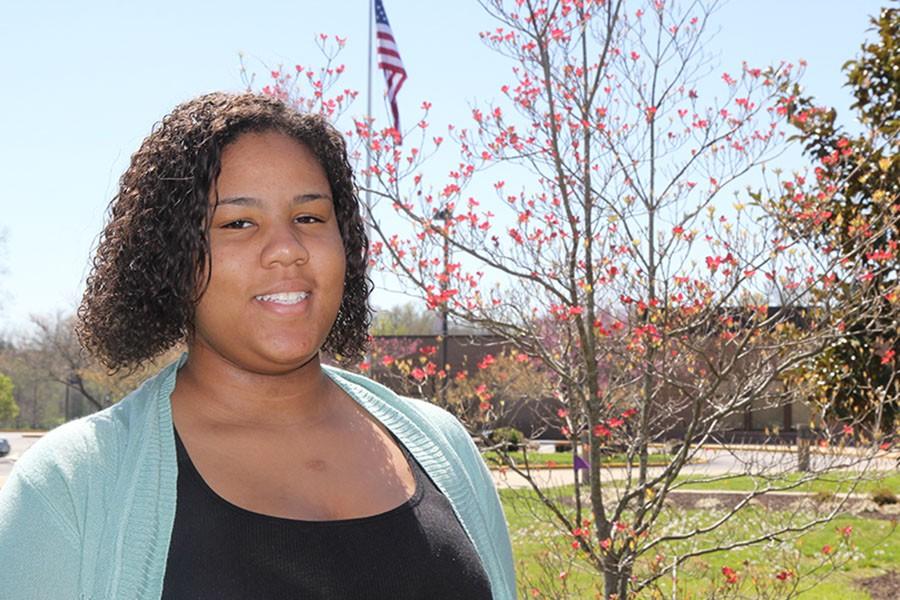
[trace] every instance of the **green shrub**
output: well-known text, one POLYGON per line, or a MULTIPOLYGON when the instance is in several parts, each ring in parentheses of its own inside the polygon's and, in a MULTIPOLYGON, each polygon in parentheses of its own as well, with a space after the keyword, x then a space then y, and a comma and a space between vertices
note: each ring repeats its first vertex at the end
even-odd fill
POLYGON ((512 427, 502 427, 492 431, 488 437, 491 445, 506 444, 501 447, 507 451, 513 451, 518 449, 523 444, 525 437, 521 431, 512 427))
POLYGON ((820 504, 830 502, 835 499, 835 495, 833 491, 824 490, 822 491, 818 491, 813 494, 812 498, 815 503, 820 504))

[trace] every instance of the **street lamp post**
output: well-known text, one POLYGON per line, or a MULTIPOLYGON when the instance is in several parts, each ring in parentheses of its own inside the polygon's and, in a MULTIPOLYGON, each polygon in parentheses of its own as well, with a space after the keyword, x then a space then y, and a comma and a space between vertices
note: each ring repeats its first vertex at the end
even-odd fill
MULTIPOLYGON (((451 212, 446 205, 434 213, 434 219, 440 219, 444 221, 443 240, 443 275, 440 281, 441 296, 444 301, 441 305, 441 361, 442 369, 447 375, 448 371, 448 311, 446 301, 446 292, 448 288, 449 280, 448 263, 449 265, 449 222, 452 217, 451 212)), ((441 392, 442 398, 442 402, 446 405, 447 382, 445 377, 441 392)))
POLYGON ((66 380, 65 395, 65 419, 67 423, 71 419, 70 396, 71 387, 78 384, 80 380, 79 376, 75 373, 70 373, 66 380))

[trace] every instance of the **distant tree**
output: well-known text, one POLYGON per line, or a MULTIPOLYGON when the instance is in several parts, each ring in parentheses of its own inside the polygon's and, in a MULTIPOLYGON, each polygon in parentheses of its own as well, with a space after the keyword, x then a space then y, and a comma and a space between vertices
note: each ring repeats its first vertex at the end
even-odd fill
POLYGON ((15 401, 13 394, 13 383, 11 379, 0 372, 0 423, 8 423, 14 420, 19 415, 19 408, 15 401))
POLYGON ((0 350, 0 372, 4 373, 12 380, 14 387, 14 398, 21 411, 11 424, 16 427, 41 429, 54 426, 63 422, 62 401, 64 397, 64 386, 52 379, 42 365, 43 359, 40 352, 29 344, 25 335, 13 340, 7 340, 0 350))
POLYGON ((183 350, 183 346, 177 346, 131 372, 110 373, 104 366, 87 354, 78 341, 74 331, 74 315, 63 315, 58 313, 52 317, 33 317, 32 321, 37 327, 37 332, 29 341, 31 348, 40 354, 40 363, 50 379, 68 387, 86 400, 94 410, 100 410, 118 401, 162 366, 176 359, 183 350))
MULTIPOLYGON (((0 276, 5 275, 6 271, 5 264, 6 266, 6 258, 5 254, 7 238, 6 230, 0 228, 0 276)), ((0 286, 0 309, 1 311, 6 299, 3 289, 3 286, 0 286)), ((0 340, 0 349, 2 349, 3 340, 0 340)))
POLYGON ((0 343, 0 371, 7 374, 15 385, 15 396, 21 409, 16 425, 35 428, 50 428, 61 423, 66 419, 103 409, 119 400, 162 365, 175 360, 182 349, 177 347, 133 372, 109 373, 103 366, 86 354, 79 344, 73 330, 74 316, 59 312, 51 315, 32 316, 33 331, 14 341, 6 340, 0 343), (72 402, 67 410, 64 404, 67 397, 72 402))
POLYGON ((834 283, 843 298, 862 295, 878 309, 861 315, 848 315, 846 326, 850 335, 838 340, 801 370, 799 378, 808 381, 811 399, 834 416, 851 419, 864 414, 880 418, 883 429, 891 430, 896 414, 900 384, 897 355, 900 350, 900 223, 900 159, 898 155, 900 124, 900 8, 885 8, 871 22, 878 38, 862 45, 860 56, 844 65, 848 87, 854 99, 852 127, 837 124, 837 110, 817 105, 813 97, 801 95, 800 87, 791 87, 786 113, 787 121, 799 131, 794 137, 802 143, 807 157, 814 161, 816 183, 825 192, 820 195, 803 194, 807 182, 795 178, 783 182, 783 193, 775 204, 783 224, 792 235, 804 236, 818 243, 827 253, 851 263, 865 265, 866 271, 860 279, 844 278, 834 283), (894 399, 885 403, 882 411, 871 411, 883 398, 894 399))
POLYGON ((388 335, 431 335, 440 331, 440 315, 426 309, 413 302, 403 304, 376 311, 371 328, 371 332, 373 336, 388 335))
POLYGON ((33 316, 31 320, 36 327, 36 333, 28 339, 28 345, 36 357, 38 364, 47 374, 50 379, 67 387, 81 395, 95 410, 100 410, 109 404, 109 398, 96 386, 91 385, 84 376, 91 366, 91 361, 81 347, 74 332, 73 323, 75 317, 58 312, 52 316, 33 316))

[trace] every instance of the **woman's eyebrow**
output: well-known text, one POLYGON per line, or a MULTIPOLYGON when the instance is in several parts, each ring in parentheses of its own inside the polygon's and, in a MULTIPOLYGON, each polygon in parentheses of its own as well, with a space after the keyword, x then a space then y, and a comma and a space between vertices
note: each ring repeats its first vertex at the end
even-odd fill
MULTIPOLYGON (((218 200, 218 205, 258 206, 262 205, 263 201, 254 197, 239 196, 235 197, 230 197, 218 200)), ((292 200, 292 204, 296 205, 317 200, 327 200, 332 201, 332 197, 328 194, 314 193, 296 195, 292 200)))

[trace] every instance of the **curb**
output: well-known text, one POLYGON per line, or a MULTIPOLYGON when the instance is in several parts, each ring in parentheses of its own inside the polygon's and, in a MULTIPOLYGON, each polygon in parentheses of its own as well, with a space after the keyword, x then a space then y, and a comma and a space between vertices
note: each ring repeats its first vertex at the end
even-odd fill
MULTIPOLYGON (((759 444, 748 444, 744 445, 738 444, 733 445, 723 444, 704 444, 703 450, 715 450, 741 452, 739 451, 751 452, 755 451, 764 452, 797 453, 799 448, 795 445, 774 445, 770 446, 759 444)), ((832 446, 822 448, 812 443, 809 448, 812 454, 847 454, 845 453, 858 454, 863 450, 850 446, 841 448, 832 446)), ((894 450, 885 451, 881 450, 872 458, 891 459, 900 459, 900 451, 894 450)), ((648 446, 653 447, 653 443, 648 446)))
MULTIPOLYGON (((670 489, 667 494, 705 495, 703 496, 716 495, 736 495, 745 496, 753 492, 753 490, 718 490, 670 489)), ((798 497, 798 498, 815 496, 820 492, 813 492, 791 491, 786 490, 780 491, 774 490, 757 494, 759 496, 775 496, 798 497)), ((852 493, 854 494, 833 493, 834 498, 843 499, 867 500, 871 497, 866 494, 852 493)))

